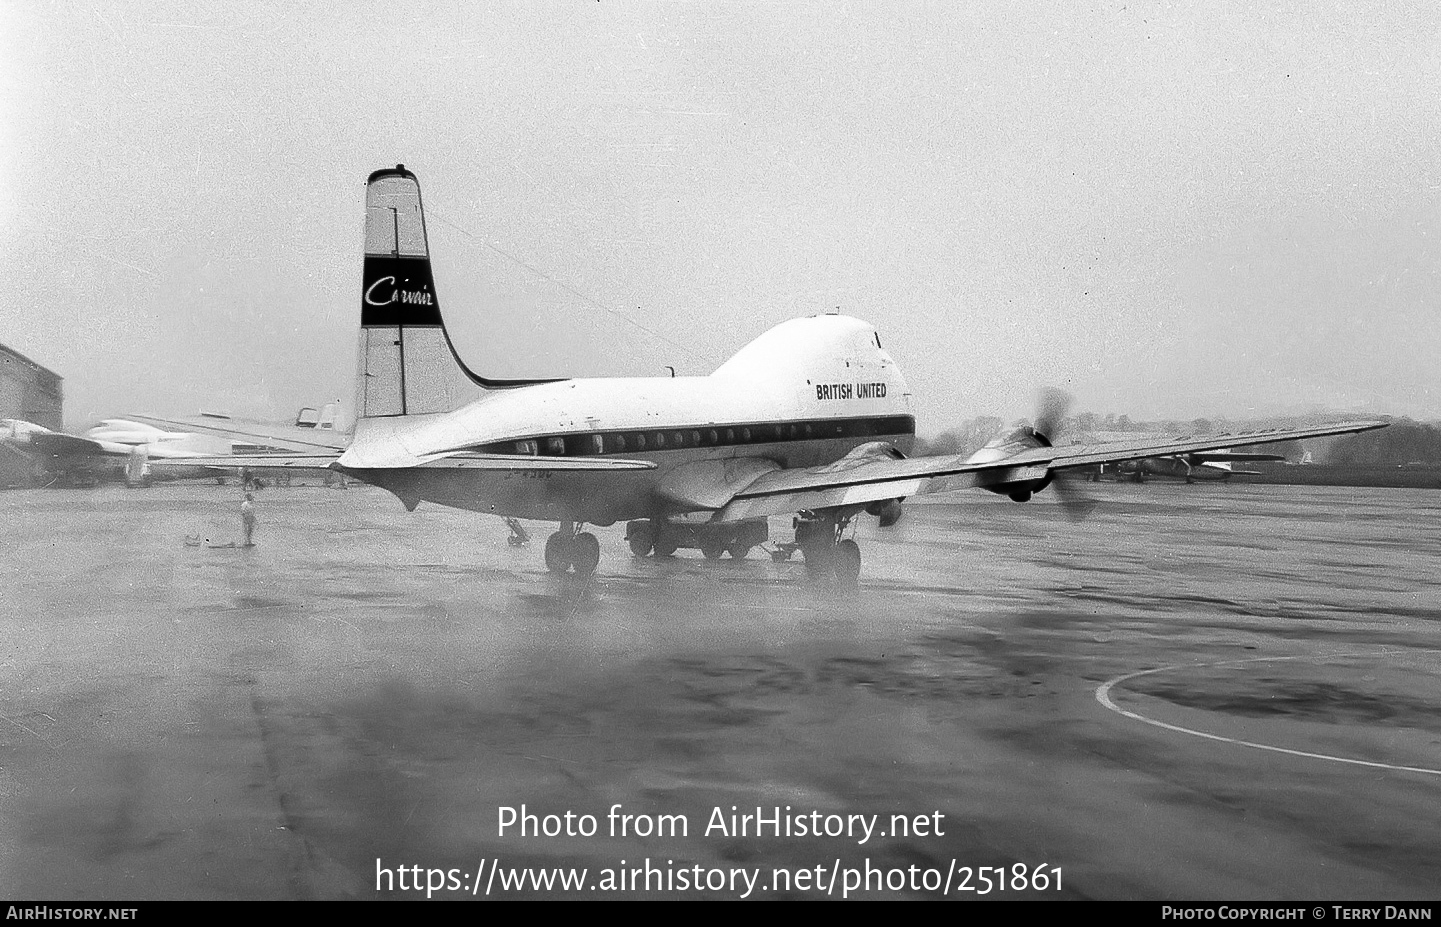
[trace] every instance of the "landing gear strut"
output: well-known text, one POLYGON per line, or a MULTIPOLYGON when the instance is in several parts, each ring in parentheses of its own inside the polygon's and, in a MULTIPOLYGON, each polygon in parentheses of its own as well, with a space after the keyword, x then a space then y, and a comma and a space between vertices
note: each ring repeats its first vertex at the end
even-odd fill
POLYGON ((796 542, 802 552, 807 571, 816 582, 834 582, 837 587, 848 590, 857 588, 861 564, 860 546, 852 539, 842 537, 854 515, 834 511, 803 514, 795 520, 796 542))
POLYGON ((560 529, 549 536, 545 544, 544 559, 548 570, 557 573, 564 573, 573 567, 577 575, 586 576, 593 574, 599 564, 600 550, 598 539, 592 533, 578 531, 579 524, 575 522, 562 522, 560 529))

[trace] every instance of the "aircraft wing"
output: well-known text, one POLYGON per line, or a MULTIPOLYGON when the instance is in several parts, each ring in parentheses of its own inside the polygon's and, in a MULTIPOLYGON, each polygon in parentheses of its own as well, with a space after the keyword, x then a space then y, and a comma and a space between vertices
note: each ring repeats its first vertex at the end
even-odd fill
POLYGON ((347 435, 329 430, 252 422, 235 419, 202 416, 197 418, 171 419, 131 414, 128 418, 167 430, 200 433, 228 439, 234 442, 260 445, 303 452, 315 450, 343 451, 350 440, 347 435))
MULTIPOLYGON (((650 461, 601 457, 559 457, 468 453, 451 453, 410 459, 389 466, 366 469, 400 470, 414 468, 437 469, 463 469, 505 471, 621 471, 654 469, 657 465, 650 461)), ((169 458, 151 461, 152 467, 184 465, 233 469, 245 468, 257 471, 332 468, 339 458, 337 452, 306 454, 265 454, 169 458)), ((334 467, 343 471, 347 468, 334 467)))
POLYGON ((1243 446, 1359 432, 1386 426, 1386 422, 1364 421, 1308 428, 1218 435, 1177 440, 1151 437, 1125 443, 1034 447, 998 458, 963 457, 959 455, 897 459, 881 454, 854 455, 824 466, 779 470, 763 474, 734 494, 713 518, 724 521, 859 504, 949 490, 1044 480, 1050 472, 1144 458, 1173 456, 1243 446))
MULTIPOLYGON (((1379 421, 1361 421, 1299 429, 1277 429, 1236 434, 1224 434, 1181 439, 1149 438, 1137 441, 1113 444, 1079 445, 1031 449, 1006 460, 1016 462, 1033 460, 1044 461, 1050 469, 1062 470, 1068 468, 1146 458, 1194 454, 1198 452, 1224 450, 1235 447, 1354 433, 1386 427, 1390 423, 1379 421)), ((1241 459, 1234 455, 1227 454, 1223 459, 1241 459)))
MULTIPOLYGON (((1232 453, 1224 451, 1217 452, 1201 452, 1185 455, 1190 462, 1195 463, 1250 462, 1265 461, 1277 461, 1285 459, 1285 455, 1267 454, 1232 453)), ((1235 471, 1241 473, 1245 471, 1235 471)))

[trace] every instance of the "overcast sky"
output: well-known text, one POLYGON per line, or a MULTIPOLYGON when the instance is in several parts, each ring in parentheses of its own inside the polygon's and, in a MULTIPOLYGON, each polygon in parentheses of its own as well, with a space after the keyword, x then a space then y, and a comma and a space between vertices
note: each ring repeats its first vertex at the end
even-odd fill
POLYGON ((919 397, 922 433, 980 414, 1025 415, 1039 385, 1069 388, 1082 408, 1142 417, 1234 415, 1309 407, 1441 416, 1441 7, 1431 3, 1018 3, 554 2, 473 4, 45 3, 2 0, 0 121, 7 178, 0 199, 7 284, 0 293, 0 340, 65 376, 69 426, 127 412, 280 415, 352 392, 358 319, 363 183, 368 172, 403 161, 423 184, 440 303, 468 362, 499 376, 703 374, 771 324, 836 307, 875 323, 919 397))

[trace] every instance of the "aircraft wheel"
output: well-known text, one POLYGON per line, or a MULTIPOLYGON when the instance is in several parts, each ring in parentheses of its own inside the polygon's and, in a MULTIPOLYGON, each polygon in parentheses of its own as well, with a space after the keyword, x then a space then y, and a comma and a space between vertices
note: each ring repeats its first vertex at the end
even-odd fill
POLYGON ((600 546, 598 540, 594 534, 587 532, 583 532, 575 536, 572 545, 572 559, 577 574, 588 576, 594 573, 600 560, 600 546))
POLYGON ((751 549, 751 545, 742 543, 737 543, 732 545, 727 549, 733 559, 740 560, 745 559, 751 549))
POLYGON ((834 566, 838 584, 843 588, 852 589, 857 586, 861 565, 861 555, 859 545, 853 540, 847 539, 840 542, 837 546, 834 558, 834 566))
POLYGON ((713 544, 702 545, 701 550, 705 558, 711 560, 715 560, 720 559, 725 552, 725 547, 713 544))
POLYGON ((544 560, 547 567, 551 572, 560 573, 566 572, 571 562, 571 542, 564 532, 558 531, 551 534, 547 539, 544 552, 544 560))
POLYGON ((630 550, 635 557, 643 557, 650 553, 653 547, 654 534, 652 529, 648 528, 636 529, 628 539, 630 550))

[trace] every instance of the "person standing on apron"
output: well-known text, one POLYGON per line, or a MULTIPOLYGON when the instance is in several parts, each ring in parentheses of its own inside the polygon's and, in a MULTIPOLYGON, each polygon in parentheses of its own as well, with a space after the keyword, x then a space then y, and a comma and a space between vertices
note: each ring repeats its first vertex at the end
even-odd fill
POLYGON ((248 547, 255 546, 252 539, 256 520, 253 503, 253 497, 252 493, 246 493, 240 509, 243 533, 243 546, 248 547))

